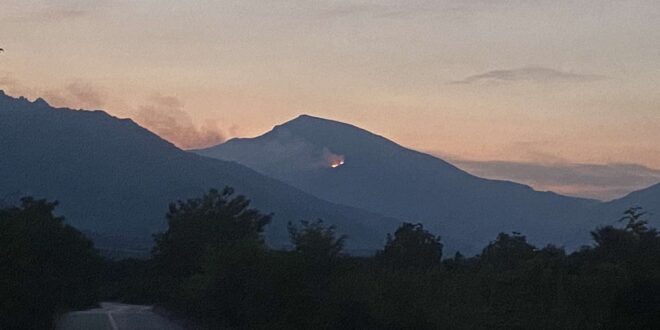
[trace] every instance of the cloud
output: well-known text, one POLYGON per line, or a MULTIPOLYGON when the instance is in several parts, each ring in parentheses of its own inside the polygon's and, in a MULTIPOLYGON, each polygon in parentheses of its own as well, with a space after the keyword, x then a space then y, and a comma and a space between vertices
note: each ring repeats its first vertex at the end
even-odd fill
POLYGON ((415 8, 399 9, 383 5, 371 4, 357 5, 353 4, 351 5, 336 6, 320 10, 320 15, 324 18, 336 18, 357 15, 367 15, 374 18, 396 18, 410 16, 420 11, 415 8))
POLYGON ((8 20, 29 21, 56 21, 54 22, 71 20, 83 17, 117 3, 115 0, 60 0, 56 1, 48 0, 8 0, 9 2, 4 7, 8 10, 5 14, 8 20))
POLYGON ((165 139, 184 149, 200 148, 207 147, 221 143, 225 141, 225 136, 218 127, 217 122, 209 120, 198 126, 194 124, 190 115, 184 111, 183 103, 176 97, 156 95, 151 98, 150 103, 140 107, 134 119, 139 123, 165 139))
POLYGON ((410 2, 380 2, 368 1, 364 2, 354 1, 312 2, 293 0, 296 6, 302 7, 322 19, 332 19, 348 17, 373 18, 410 18, 422 14, 428 14, 438 10, 443 9, 446 5, 432 1, 410 2))
POLYGON ((88 14, 91 10, 61 8, 61 9, 48 10, 40 12, 38 16, 43 19, 55 21, 75 19, 76 18, 82 17, 88 14))
POLYGON ((539 190, 549 190, 564 194, 605 200, 609 200, 623 196, 631 192, 656 184, 660 182, 660 171, 639 165, 633 164, 608 164, 604 165, 592 164, 552 163, 511 162, 505 161, 481 161, 453 160, 455 165, 475 175, 493 179, 509 180, 527 184, 539 190))
POLYGON ((512 7, 548 5, 554 2, 547 0, 538 0, 534 1, 524 0, 472 0, 468 1, 460 0, 421 0, 399 1, 341 1, 313 2, 301 0, 288 0, 299 7, 306 8, 321 18, 331 19, 348 17, 387 18, 415 19, 421 16, 432 16, 440 14, 445 18, 455 17, 460 18, 475 14, 497 10, 507 10, 512 7))
POLYGON ((525 67, 513 69, 494 70, 475 75, 469 76, 461 80, 453 81, 450 83, 457 84, 469 84, 495 82, 516 82, 523 81, 543 83, 562 82, 588 82, 606 79, 607 77, 601 75, 589 74, 584 74, 562 71, 549 68, 529 66, 531 67, 525 67))

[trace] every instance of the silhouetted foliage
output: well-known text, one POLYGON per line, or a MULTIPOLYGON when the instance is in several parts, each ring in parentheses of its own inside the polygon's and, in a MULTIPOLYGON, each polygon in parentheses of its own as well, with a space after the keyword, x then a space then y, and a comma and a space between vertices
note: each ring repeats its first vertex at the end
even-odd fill
MULTIPOLYGON (((624 214, 622 227, 606 226, 592 231, 594 243, 568 255, 563 248, 550 245, 538 249, 519 233, 500 233, 479 255, 468 257, 458 253, 442 261, 442 244, 439 237, 425 230, 421 224, 403 223, 387 240, 383 250, 373 257, 356 257, 343 252, 346 237, 338 234, 336 228, 320 220, 288 226, 293 249, 288 251, 269 250, 264 244, 262 232, 271 217, 249 207, 249 200, 226 189, 222 193, 213 189, 199 198, 171 204, 167 217, 170 228, 157 237, 152 260, 106 261, 103 266, 102 298, 128 302, 163 305, 189 316, 209 328, 256 329, 653 329, 660 323, 660 239, 656 230, 648 225, 648 215, 640 208, 629 209, 624 214)), ((0 247, 3 251, 0 266, 3 276, 0 286, 2 328, 37 328, 46 326, 57 310, 84 306, 96 301, 98 257, 87 240, 52 214, 54 203, 25 199, 20 207, 0 209, 0 247)))
POLYGON ((519 266, 525 261, 534 257, 535 255, 535 247, 528 243, 525 236, 515 233, 511 235, 504 233, 500 233, 495 241, 490 243, 481 253, 480 264, 489 265, 500 271, 513 269, 519 266))
POLYGON ((295 247, 295 251, 310 258, 325 259, 332 259, 338 257, 341 253, 343 249, 346 236, 336 237, 335 226, 324 226, 323 221, 319 219, 315 222, 301 221, 301 227, 297 227, 290 222, 288 226, 291 241, 295 247))
POLYGON ((161 289, 155 296, 162 295, 161 299, 168 304, 180 307, 183 311, 232 326, 247 322, 250 309, 259 306, 259 298, 263 294, 261 278, 263 261, 267 252, 262 235, 265 225, 269 223, 271 217, 249 207, 250 201, 243 196, 233 196, 232 188, 226 188, 221 192, 212 189, 202 197, 171 204, 167 216, 169 227, 167 231, 155 237, 156 245, 154 252, 155 281, 161 285, 161 289))
POLYGON ((632 207, 624 212, 624 216, 618 221, 627 223, 625 229, 635 234, 640 235, 648 231, 647 225, 648 223, 643 217, 648 214, 641 207, 632 207))
POLYGON ((425 230, 422 224, 403 223, 395 232, 393 236, 388 234, 386 244, 383 251, 379 254, 379 258, 383 263, 398 269, 427 269, 439 266, 441 264, 443 245, 438 237, 425 230))
POLYGON ((202 271, 204 258, 216 251, 236 249, 245 249, 247 245, 259 250, 265 246, 262 235, 264 226, 270 222, 270 216, 262 214, 257 210, 249 208, 250 201, 243 196, 233 196, 233 189, 227 187, 221 192, 212 189, 202 197, 170 204, 169 211, 166 215, 169 227, 167 231, 155 236, 156 244, 154 251, 154 258, 161 274, 177 277, 187 277, 202 271))
POLYGON ((54 216, 53 211, 58 203, 26 197, 21 200, 20 206, 0 208, 0 329, 45 329, 49 327, 56 312, 74 308, 81 308, 96 303, 98 299, 98 282, 101 260, 91 242, 77 230, 63 222, 64 218, 54 216))
POLYGON ((212 328, 219 327, 259 329, 274 328, 301 329, 527 329, 653 328, 659 322, 660 300, 660 240, 655 229, 649 228, 639 209, 626 213, 625 228, 604 227, 592 232, 595 245, 567 255, 563 248, 550 245, 540 249, 527 242, 526 237, 518 233, 500 233, 478 256, 466 257, 459 253, 442 261, 442 244, 439 237, 425 230, 422 225, 405 223, 388 237, 384 249, 374 257, 355 257, 341 253, 345 238, 336 234, 336 229, 320 221, 289 225, 290 238, 294 247, 293 251, 272 251, 254 248, 254 235, 247 235, 231 244, 208 244, 190 274, 173 281, 155 282, 177 288, 168 301, 170 305, 208 324, 212 328))

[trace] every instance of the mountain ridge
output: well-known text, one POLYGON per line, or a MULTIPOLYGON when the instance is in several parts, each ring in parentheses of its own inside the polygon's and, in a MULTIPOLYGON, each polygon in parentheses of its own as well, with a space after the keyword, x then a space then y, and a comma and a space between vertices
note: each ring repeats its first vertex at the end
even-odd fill
MULTIPOLYGON (((476 237, 474 242, 486 243, 501 231, 517 231, 529 234, 532 241, 543 244, 554 243, 576 248, 588 239, 587 225, 594 224, 591 220, 580 223, 572 218, 584 218, 600 201, 566 196, 550 191, 537 191, 529 186, 510 181, 483 179, 469 173, 438 157, 406 148, 391 140, 353 125, 307 115, 301 115, 257 137, 231 140, 217 146, 193 151, 204 156, 235 161, 329 201, 349 205, 398 218, 423 223, 451 240, 466 240, 460 237, 476 237), (327 158, 327 154, 342 158, 343 164, 333 169, 327 158)), ((475 246, 472 242, 453 243, 460 248, 475 246)))
POLYGON ((89 111, 50 107, 43 99, 31 102, 24 98, 14 98, 2 93, 0 97, 0 167, 0 173, 11 173, 0 178, 0 196, 18 191, 41 198, 56 199, 61 203, 57 211, 66 216, 68 222, 82 230, 99 234, 142 237, 145 242, 151 242, 151 234, 165 229, 165 213, 170 202, 199 196, 209 189, 230 186, 253 201, 253 206, 266 213, 275 212, 273 223, 267 227, 267 237, 272 246, 288 245, 286 222, 322 218, 328 223, 337 225, 340 231, 350 236, 349 247, 357 249, 375 249, 381 245, 387 231, 396 227, 398 220, 355 208, 328 202, 236 163, 211 159, 184 151, 128 119, 120 119, 101 111, 89 111))
POLYGON ((599 201, 595 199, 576 196, 571 196, 565 195, 549 190, 537 190, 528 185, 511 180, 493 179, 485 178, 474 175, 447 161, 435 155, 408 148, 398 143, 383 136, 366 130, 352 124, 346 123, 339 121, 306 114, 302 114, 282 124, 275 125, 272 130, 256 137, 248 138, 232 138, 218 145, 200 149, 189 150, 196 153, 204 154, 208 151, 220 145, 224 145, 249 141, 257 139, 268 138, 276 134, 278 130, 287 129, 308 123, 324 124, 325 125, 329 124, 344 128, 356 129, 382 141, 394 144, 397 148, 406 149, 409 151, 445 164, 452 167, 468 176, 490 181, 494 182, 507 183, 522 186, 528 189, 536 191, 540 193, 550 193, 558 196, 574 198, 594 202, 599 201))
POLYGON ((441 235, 449 249, 471 254, 501 232, 522 232, 535 244, 558 244, 574 250, 589 240, 589 231, 618 217, 625 208, 639 204, 660 206, 660 183, 608 203, 535 190, 528 186, 514 182, 479 178, 438 157, 404 147, 384 137, 350 124, 308 115, 301 115, 255 138, 233 139, 214 147, 186 152, 127 118, 117 118, 101 110, 88 111, 52 107, 41 97, 32 102, 23 97, 13 98, 0 90, 0 155, 0 173, 13 173, 0 179, 0 196, 21 191, 40 197, 60 200, 60 211, 74 225, 85 231, 111 235, 136 235, 144 238, 164 228, 164 214, 168 202, 198 196, 208 189, 229 185, 253 200, 254 206, 265 212, 275 212, 275 219, 266 234, 269 242, 280 247, 288 243, 285 222, 321 218, 337 226, 340 233, 349 235, 349 246, 354 249, 376 249, 381 247, 387 232, 392 232, 400 221, 423 223, 431 230, 441 235))

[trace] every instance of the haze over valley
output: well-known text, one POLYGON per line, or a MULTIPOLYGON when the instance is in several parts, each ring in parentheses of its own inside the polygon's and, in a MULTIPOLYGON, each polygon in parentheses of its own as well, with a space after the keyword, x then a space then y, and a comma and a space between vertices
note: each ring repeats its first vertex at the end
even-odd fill
POLYGON ((233 139, 216 146, 191 152, 184 151, 128 119, 119 119, 104 112, 54 108, 41 98, 34 101, 9 96, 1 93, 0 150, 4 156, 0 162, 0 170, 11 174, 0 181, 0 194, 9 198, 31 195, 60 201, 60 210, 71 224, 90 234, 101 248, 112 250, 149 250, 152 235, 165 227, 163 213, 169 202, 194 196, 208 189, 229 186, 253 200, 255 206, 274 214, 274 220, 267 230, 268 243, 275 247, 287 247, 286 222, 322 218, 349 236, 348 247, 356 251, 377 251, 385 234, 404 221, 422 223, 435 232, 442 233, 448 249, 473 254, 499 232, 524 232, 533 244, 556 244, 573 250, 588 242, 590 230, 606 219, 614 219, 629 205, 647 205, 651 213, 660 196, 660 184, 608 203, 535 190, 523 184, 485 179, 470 174, 439 158, 403 147, 390 140, 346 123, 304 115, 277 126, 270 132, 253 139, 233 139))
POLYGON ((0 6, 0 329, 122 329, 362 329, 366 330, 433 329, 660 329, 660 37, 659 0, 343 0, 321 1, 289 0, 2 0, 0 6))

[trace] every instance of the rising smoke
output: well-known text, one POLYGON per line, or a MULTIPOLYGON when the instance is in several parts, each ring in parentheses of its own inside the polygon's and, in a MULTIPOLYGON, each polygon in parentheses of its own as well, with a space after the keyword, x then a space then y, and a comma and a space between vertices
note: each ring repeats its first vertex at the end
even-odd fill
POLYGON ((184 109, 183 103, 176 97, 158 95, 151 98, 150 103, 139 107, 135 120, 139 123, 165 139, 184 149, 200 148, 207 147, 221 143, 225 141, 225 137, 215 121, 208 120, 198 126, 194 124, 192 118, 184 109))

